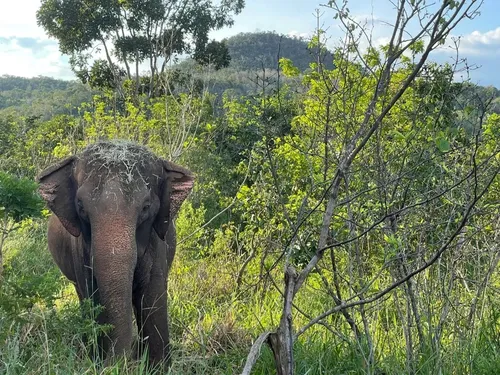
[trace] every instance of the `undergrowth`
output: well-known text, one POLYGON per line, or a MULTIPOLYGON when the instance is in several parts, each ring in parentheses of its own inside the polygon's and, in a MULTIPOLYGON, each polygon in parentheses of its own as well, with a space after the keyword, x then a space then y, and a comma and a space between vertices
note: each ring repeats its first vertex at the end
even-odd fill
MULTIPOLYGON (((96 325, 93 320, 82 318, 82 308, 92 310, 91 306, 79 306, 72 285, 60 274, 47 249, 44 224, 34 223, 11 238, 7 244, 5 275, 0 291, 0 373, 8 375, 29 374, 156 374, 155 370, 148 370, 145 358, 120 362, 106 369, 91 360, 83 339, 84 335, 92 341, 103 328, 96 325)), ((172 374, 238 374, 242 369, 252 340, 263 330, 274 329, 279 319, 280 309, 279 294, 271 289, 266 291, 237 288, 234 276, 236 261, 226 252, 195 260, 189 252, 180 252, 169 279, 171 334, 174 349, 172 374)), ((373 366, 367 367, 364 358, 367 354, 363 345, 345 335, 342 339, 333 335, 320 326, 312 329, 295 344, 296 374, 406 374, 404 347, 397 327, 385 331, 379 328, 374 336, 376 352, 373 366)), ((439 367, 443 374, 498 374, 500 367, 500 339, 499 334, 500 312, 492 308, 488 319, 481 322, 469 340, 452 340, 439 354, 439 367)), ((437 352, 430 351, 419 353, 418 365, 414 368, 415 374, 435 374, 438 360, 437 352)), ((273 355, 265 346, 252 374, 274 374, 273 355)), ((299 296, 311 305, 322 305, 321 297, 311 292, 299 296)), ((299 325, 308 321, 298 314, 294 320, 299 325)))

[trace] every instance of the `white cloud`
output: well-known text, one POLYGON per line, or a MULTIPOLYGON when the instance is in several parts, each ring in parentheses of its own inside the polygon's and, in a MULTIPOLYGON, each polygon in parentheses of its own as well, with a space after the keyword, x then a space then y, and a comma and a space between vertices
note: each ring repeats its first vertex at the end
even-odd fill
POLYGON ((494 53, 500 53, 500 27, 483 33, 476 31, 473 32, 460 38, 460 52, 475 55, 490 55, 494 53))
POLYGON ((450 36, 447 40, 446 44, 436 50, 439 53, 450 53, 450 51, 455 52, 458 45, 460 54, 460 55, 473 56, 491 56, 500 54, 500 26, 498 28, 484 32, 474 31, 471 33, 459 36, 450 36))
POLYGON ((310 34, 312 33, 300 32, 296 30, 292 30, 287 33, 287 36, 292 37, 308 39, 310 39, 312 35, 310 34))
POLYGON ((493 85, 500 88, 500 78, 496 73, 500 56, 500 27, 484 32, 476 31, 460 36, 452 36, 448 38, 447 43, 433 52, 433 59, 439 62, 447 62, 452 64, 456 61, 457 55, 456 46, 458 46, 458 59, 466 59, 460 63, 460 72, 456 74, 457 80, 470 79, 475 83, 482 85, 493 85))
POLYGON ((17 0, 15 1, 5 2, 0 13, 0 37, 9 37, 13 36, 20 37, 30 37, 47 38, 47 37, 42 28, 37 25, 36 18, 36 12, 40 6, 40 0, 17 0))
POLYGON ((464 36, 464 41, 473 44, 493 45, 492 44, 500 45, 500 27, 483 33, 475 31, 468 35, 464 36))
POLYGON ((384 24, 386 21, 374 14, 356 14, 352 16, 352 20, 362 26, 365 25, 371 25, 375 24, 380 23, 384 24))
POLYGON ((40 0, 16 0, 3 5, 0 15, 0 75, 4 74, 31 77, 41 75, 65 79, 71 79, 75 78, 69 67, 66 57, 61 56, 57 42, 48 38, 43 29, 36 24, 36 12, 40 6, 40 0))
POLYGON ((41 75, 55 77, 65 79, 74 79, 74 76, 69 67, 67 59, 63 58, 59 52, 57 43, 45 39, 40 39, 28 38, 24 41, 17 38, 0 38, 0 61, 2 62, 0 66, 0 75, 4 74, 28 77, 33 77, 41 75))

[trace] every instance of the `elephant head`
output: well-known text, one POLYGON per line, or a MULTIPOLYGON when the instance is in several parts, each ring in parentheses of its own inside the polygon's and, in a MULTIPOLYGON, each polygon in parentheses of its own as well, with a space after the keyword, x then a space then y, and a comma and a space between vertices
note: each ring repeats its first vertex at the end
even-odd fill
MULTIPOLYGON (((69 234, 68 237, 78 238, 81 247, 82 257, 91 259, 92 278, 97 284, 100 305, 104 306, 102 322, 109 323, 114 327, 109 335, 106 351, 112 345, 114 352, 129 352, 132 340, 132 312, 133 294, 137 283, 147 283, 153 266, 148 264, 165 257, 153 253, 166 251, 163 240, 172 237, 173 226, 172 222, 182 203, 193 187, 194 178, 190 171, 156 156, 146 148, 130 142, 118 141, 114 142, 100 142, 87 147, 81 154, 69 157, 41 173, 39 177, 39 191, 49 207, 69 234), (138 267, 143 263, 140 267, 147 268, 137 279, 138 267)), ((59 250, 50 249, 53 254, 59 250)), ((69 258, 75 255, 67 254, 69 258)))

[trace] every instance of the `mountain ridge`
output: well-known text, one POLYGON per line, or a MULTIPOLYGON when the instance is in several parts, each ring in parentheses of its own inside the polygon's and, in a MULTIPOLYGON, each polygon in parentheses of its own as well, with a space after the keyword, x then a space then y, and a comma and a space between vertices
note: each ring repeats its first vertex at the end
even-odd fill
MULTIPOLYGON (((280 35, 271 31, 257 31, 259 32, 240 33, 229 37, 224 40, 228 48, 231 59, 229 67, 210 73, 207 82, 208 90, 218 95, 228 90, 232 90, 235 95, 244 95, 258 92, 265 85, 273 85, 277 80, 278 62, 280 58, 286 58, 291 60, 293 64, 303 72, 310 68, 310 64, 318 60, 318 52, 309 47, 308 41, 304 38, 280 35)), ((74 114, 80 104, 91 100, 94 91, 76 80, 65 80, 42 76, 31 78, 3 75, 0 79, 0 114, 12 111, 21 113, 25 116, 39 116, 47 119, 56 114, 74 114)), ((480 95, 488 92, 495 98, 493 112, 500 113, 500 90, 491 86, 481 86, 465 83, 472 86, 480 95)), ((196 72, 194 62, 187 59, 173 66, 181 71, 196 72)), ((320 55, 321 60, 329 70, 333 68, 333 54, 329 51, 323 51, 320 55)), ((195 78, 204 80, 204 72, 193 73, 195 78)))

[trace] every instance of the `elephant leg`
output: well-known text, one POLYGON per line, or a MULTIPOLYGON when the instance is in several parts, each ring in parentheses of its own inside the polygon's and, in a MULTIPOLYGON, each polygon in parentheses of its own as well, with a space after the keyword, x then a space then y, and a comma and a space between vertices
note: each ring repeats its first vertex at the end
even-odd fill
POLYGON ((139 355, 147 348, 149 355, 150 364, 154 366, 162 364, 166 369, 170 364, 171 358, 169 336, 167 306, 167 290, 166 279, 162 272, 151 276, 150 282, 139 289, 134 295, 134 304, 139 334, 140 338, 138 343, 139 355))

